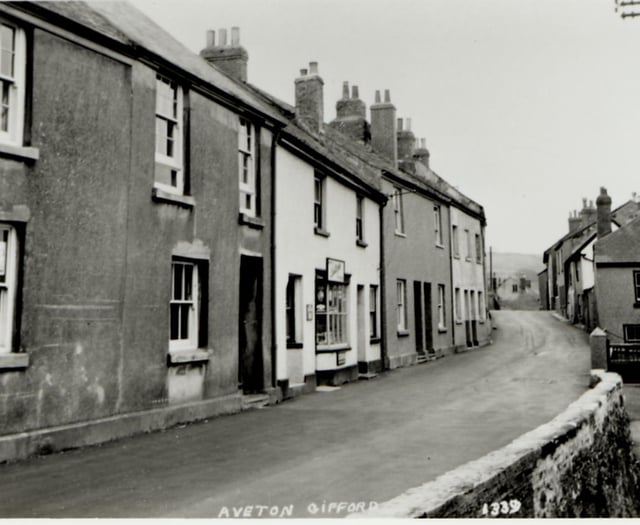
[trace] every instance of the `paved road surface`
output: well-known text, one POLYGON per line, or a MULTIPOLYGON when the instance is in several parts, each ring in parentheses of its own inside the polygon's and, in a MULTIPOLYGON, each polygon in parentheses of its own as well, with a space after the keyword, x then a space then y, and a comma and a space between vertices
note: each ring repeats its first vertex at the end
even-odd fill
POLYGON ((588 384, 590 356, 586 334, 552 317, 548 312, 524 311, 495 311, 494 345, 389 373, 370 381, 347 385, 333 391, 315 393, 275 406, 90 448, 0 466, 0 517, 215 517, 233 514, 233 507, 252 505, 252 517, 292 509, 295 517, 336 517, 336 510, 328 511, 328 503, 384 501, 502 446, 553 417, 584 392, 588 384))

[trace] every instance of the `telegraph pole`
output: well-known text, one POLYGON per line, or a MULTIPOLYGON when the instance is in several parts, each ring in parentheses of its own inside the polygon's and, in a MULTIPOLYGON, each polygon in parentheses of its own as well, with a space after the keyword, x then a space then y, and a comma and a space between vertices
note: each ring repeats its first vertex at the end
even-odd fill
POLYGON ((640 16, 640 0, 615 0, 615 12, 618 13, 618 11, 623 19, 630 17, 632 18, 640 16))

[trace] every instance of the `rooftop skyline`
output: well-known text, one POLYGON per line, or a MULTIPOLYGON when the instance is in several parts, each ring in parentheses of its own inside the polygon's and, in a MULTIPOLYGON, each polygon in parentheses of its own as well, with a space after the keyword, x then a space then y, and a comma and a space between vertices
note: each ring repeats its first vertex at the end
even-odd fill
POLYGON ((135 5, 196 54, 206 45, 206 31, 240 26, 240 42, 249 52, 248 81, 293 105, 294 80, 311 61, 317 61, 324 81, 325 122, 335 119, 335 104, 341 96, 343 80, 359 87, 360 97, 370 107, 376 90, 389 89, 399 118, 410 118, 416 138, 425 138, 434 171, 484 207, 487 217, 487 246, 495 251, 540 254, 568 231, 569 213, 582 207, 582 199, 595 200, 601 186, 606 186, 616 208, 640 190, 636 180, 640 165, 636 148, 640 128, 640 21, 620 18, 613 0, 491 0, 486 2, 434 0, 277 0, 269 2, 254 0, 130 0, 135 5))

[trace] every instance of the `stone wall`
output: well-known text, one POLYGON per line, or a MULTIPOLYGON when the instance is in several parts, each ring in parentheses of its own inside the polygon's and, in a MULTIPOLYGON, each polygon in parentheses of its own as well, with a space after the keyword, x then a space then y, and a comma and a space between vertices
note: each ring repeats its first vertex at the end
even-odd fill
POLYGON ((412 489, 372 510, 348 517, 449 518, 494 516, 520 518, 561 517, 630 517, 639 515, 638 484, 636 460, 632 453, 628 416, 625 409, 620 376, 595 369, 592 373, 594 386, 552 421, 522 436, 505 447, 447 473, 433 481, 412 489))

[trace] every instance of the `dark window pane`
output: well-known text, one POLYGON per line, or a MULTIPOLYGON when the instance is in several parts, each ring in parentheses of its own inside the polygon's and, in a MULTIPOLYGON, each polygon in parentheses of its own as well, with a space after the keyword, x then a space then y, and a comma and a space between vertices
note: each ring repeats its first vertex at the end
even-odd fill
POLYGON ((183 264, 175 264, 174 269, 175 267, 174 274, 174 291, 173 298, 176 300, 181 300, 183 297, 183 264))
POLYGON ((189 335, 188 331, 189 329, 189 321, 190 305, 186 304, 182 304, 180 307, 180 339, 188 339, 189 335))
POLYGON ((179 331, 179 311, 180 305, 176 304, 170 304, 170 339, 174 340, 178 339, 179 331))

